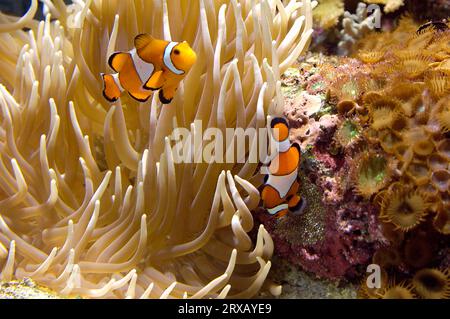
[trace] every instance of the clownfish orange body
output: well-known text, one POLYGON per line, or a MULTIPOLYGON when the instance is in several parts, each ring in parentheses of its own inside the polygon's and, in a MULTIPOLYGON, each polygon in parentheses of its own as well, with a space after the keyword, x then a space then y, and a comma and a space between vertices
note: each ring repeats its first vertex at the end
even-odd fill
POLYGON ((154 91, 159 90, 159 99, 164 104, 170 103, 174 96, 180 82, 195 63, 197 58, 196 54, 192 49, 187 42, 170 42, 153 38, 150 34, 140 34, 134 40, 135 48, 128 52, 115 52, 108 59, 109 66, 117 73, 113 74, 101 74, 104 82, 103 96, 110 102, 116 102, 120 97, 123 91, 127 91, 129 95, 138 101, 143 102, 147 101, 152 95, 154 91))
POLYGON ((300 146, 296 143, 291 143, 289 139, 289 128, 287 120, 283 118, 275 118, 271 121, 272 135, 278 145, 278 154, 273 158, 268 167, 268 173, 265 177, 265 183, 262 190, 261 197, 263 201, 264 208, 272 215, 277 218, 283 217, 290 211, 296 214, 300 214, 306 206, 306 202, 298 193, 300 185, 298 173, 301 157, 300 146))

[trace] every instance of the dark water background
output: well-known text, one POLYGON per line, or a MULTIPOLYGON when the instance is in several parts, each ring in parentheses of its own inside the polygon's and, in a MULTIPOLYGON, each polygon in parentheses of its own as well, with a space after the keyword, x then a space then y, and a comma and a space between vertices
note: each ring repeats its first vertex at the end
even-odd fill
MULTIPOLYGON (((17 16, 21 16, 25 14, 28 10, 30 6, 31 2, 30 0, 0 0, 0 11, 3 13, 17 16)), ((37 19, 41 19, 43 18, 42 9, 43 4, 39 1, 39 8, 37 13, 36 16, 37 19)), ((67 3, 73 2, 70 0, 63 0, 67 3)))

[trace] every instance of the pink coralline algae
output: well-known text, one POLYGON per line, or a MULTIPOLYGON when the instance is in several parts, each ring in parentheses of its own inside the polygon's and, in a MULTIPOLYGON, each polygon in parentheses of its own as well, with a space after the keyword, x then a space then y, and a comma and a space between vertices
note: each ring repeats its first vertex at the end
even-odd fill
POLYGON ((332 155, 330 151, 333 127, 329 127, 322 131, 314 146, 304 154, 304 160, 301 175, 302 196, 307 199, 309 205, 302 216, 288 216, 284 219, 279 221, 272 218, 263 211, 255 212, 258 219, 272 235, 275 245, 275 251, 280 257, 284 258, 319 277, 334 280, 350 280, 358 278, 364 273, 376 248, 384 241, 377 218, 378 208, 372 204, 353 193, 347 183, 350 159, 340 154, 332 155))
MULTIPOLYGON (((369 264, 376 247, 381 236, 376 219, 376 211, 369 205, 358 205, 355 198, 355 202, 342 205, 324 205, 326 217, 324 221, 323 237, 316 242, 308 243, 295 238, 295 234, 290 233, 282 223, 298 224, 302 216, 289 216, 284 220, 279 222, 270 218, 263 212, 258 212, 259 221, 263 223, 272 235, 275 245, 275 250, 279 256, 288 260, 293 264, 298 265, 304 270, 312 273, 319 277, 334 280, 340 280, 345 279, 350 280, 358 278, 365 272, 365 265, 369 264)), ((301 232, 297 235, 301 236, 301 232)))

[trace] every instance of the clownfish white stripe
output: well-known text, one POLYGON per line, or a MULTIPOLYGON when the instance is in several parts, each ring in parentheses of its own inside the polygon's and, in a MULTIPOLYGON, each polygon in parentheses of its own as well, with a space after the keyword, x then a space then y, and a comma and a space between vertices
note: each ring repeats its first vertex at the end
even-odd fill
POLYGON ((121 84, 119 78, 119 74, 117 73, 113 74, 112 75, 113 79, 115 83, 118 87, 121 92, 125 91, 124 90, 124 89, 121 84))
POLYGON ((266 184, 272 186, 279 194, 281 198, 285 197, 288 192, 298 176, 298 172, 297 169, 295 170, 289 174, 285 175, 275 175, 269 174, 266 184))
POLYGON ((269 214, 274 215, 283 210, 289 209, 288 208, 288 204, 281 204, 273 208, 269 209, 266 210, 269 212, 269 214))
POLYGON ((153 64, 152 63, 148 63, 141 59, 137 53, 136 49, 134 49, 129 52, 133 61, 136 71, 137 72, 142 83, 146 83, 150 77, 153 73, 155 68, 153 64))
POLYGON ((171 54, 174 47, 178 45, 178 42, 170 42, 165 49, 164 54, 164 58, 163 60, 165 65, 169 70, 175 74, 180 75, 184 74, 184 71, 177 69, 173 63, 171 58, 171 54))
POLYGON ((279 152, 283 152, 282 153, 286 152, 290 149, 291 145, 289 138, 286 138, 285 140, 278 143, 278 146, 279 152))

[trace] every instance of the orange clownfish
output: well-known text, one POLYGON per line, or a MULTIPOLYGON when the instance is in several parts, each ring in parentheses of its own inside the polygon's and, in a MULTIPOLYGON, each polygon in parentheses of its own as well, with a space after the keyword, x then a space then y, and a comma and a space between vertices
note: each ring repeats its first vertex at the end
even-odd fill
POLYGON ((283 217, 290 211, 296 214, 300 214, 306 206, 306 201, 298 193, 300 185, 298 174, 301 156, 300 147, 297 143, 291 143, 289 139, 289 126, 287 120, 279 117, 271 120, 272 136, 278 144, 279 151, 271 161, 268 167, 268 173, 265 177, 264 184, 261 195, 264 207, 269 213, 277 218, 283 217))
POLYGON ((195 63, 197 58, 196 54, 192 49, 187 42, 171 42, 155 39, 150 34, 140 34, 134 40, 135 48, 128 52, 115 52, 108 59, 109 66, 117 73, 113 74, 101 74, 104 82, 103 96, 110 102, 116 102, 120 97, 123 91, 127 91, 129 95, 138 101, 143 102, 147 101, 152 95, 154 91, 159 90, 159 99, 164 104, 170 103, 174 96, 180 82, 195 63))

